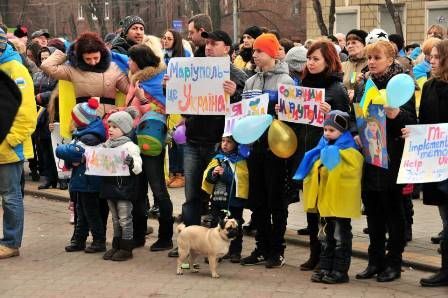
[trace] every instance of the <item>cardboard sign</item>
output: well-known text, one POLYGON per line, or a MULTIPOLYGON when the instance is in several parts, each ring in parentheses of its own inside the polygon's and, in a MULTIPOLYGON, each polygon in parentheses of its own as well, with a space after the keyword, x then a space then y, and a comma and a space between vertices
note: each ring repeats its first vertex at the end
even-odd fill
POLYGON ((230 105, 229 96, 224 91, 223 85, 224 81, 230 79, 230 61, 229 57, 193 57, 191 58, 171 58, 168 65, 167 74, 170 78, 167 83, 166 94, 166 112, 169 114, 223 115, 228 114, 230 105))
POLYGON ((323 127, 324 118, 324 114, 319 107, 320 103, 325 101, 325 89, 317 88, 312 88, 290 85, 279 84, 278 91, 278 99, 279 106, 278 119, 284 121, 298 123, 308 124, 319 127, 323 127))
POLYGON ((267 114, 269 102, 269 94, 263 94, 253 98, 248 99, 244 99, 241 101, 236 103, 230 104, 230 112, 225 118, 225 127, 223 136, 227 136, 232 135, 233 127, 237 120, 246 116, 253 115, 260 115, 267 114))
POLYGON ((410 136, 406 138, 399 172, 397 180, 397 184, 412 183, 416 183, 439 182, 448 179, 448 123, 440 124, 414 125, 405 126, 410 130, 410 136))
POLYGON ((70 143, 70 139, 68 138, 63 138, 61 135, 60 127, 60 123, 56 122, 55 124, 54 122, 54 129, 51 133, 51 139, 53 152, 59 179, 67 179, 71 177, 71 170, 65 167, 65 164, 63 160, 59 159, 56 155, 56 147, 61 144, 66 144, 70 143))
POLYGON ((98 147, 84 146, 85 150, 84 154, 86 158, 86 168, 85 175, 104 176, 130 176, 129 167, 123 162, 128 154, 127 150, 120 148, 110 148, 98 147))
POLYGON ((362 151, 366 162, 373 165, 387 169, 388 167, 387 140, 386 135, 386 117, 383 105, 371 104, 368 107, 368 113, 364 116, 361 105, 357 104, 354 104, 356 118, 356 122, 360 139, 362 143, 362 151))

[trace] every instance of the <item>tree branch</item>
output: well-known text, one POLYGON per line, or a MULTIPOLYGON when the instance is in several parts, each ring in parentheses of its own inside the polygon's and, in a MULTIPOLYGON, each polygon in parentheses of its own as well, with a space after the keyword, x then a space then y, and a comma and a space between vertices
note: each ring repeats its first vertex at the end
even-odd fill
POLYGON ((322 35, 327 36, 328 36, 328 31, 327 27, 324 22, 322 14, 322 8, 321 4, 319 0, 313 0, 313 8, 315 12, 318 25, 320 29, 322 35))

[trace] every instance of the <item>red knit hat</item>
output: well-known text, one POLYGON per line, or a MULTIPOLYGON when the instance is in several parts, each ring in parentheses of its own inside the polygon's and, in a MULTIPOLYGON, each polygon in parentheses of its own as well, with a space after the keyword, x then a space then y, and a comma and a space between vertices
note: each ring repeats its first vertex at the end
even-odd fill
POLYGON ((277 55, 280 48, 280 44, 275 35, 270 33, 264 33, 257 37, 254 42, 253 47, 254 50, 259 50, 266 53, 267 54, 272 58, 276 58, 277 55))

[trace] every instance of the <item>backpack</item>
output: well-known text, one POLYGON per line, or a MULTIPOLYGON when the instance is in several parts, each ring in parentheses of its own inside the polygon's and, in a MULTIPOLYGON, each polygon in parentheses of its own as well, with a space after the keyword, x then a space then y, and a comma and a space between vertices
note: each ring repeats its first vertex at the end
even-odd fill
POLYGON ((166 123, 166 119, 164 115, 151 111, 149 111, 143 115, 137 127, 136 132, 137 142, 141 152, 141 154, 148 156, 159 156, 164 149, 167 131, 166 123))

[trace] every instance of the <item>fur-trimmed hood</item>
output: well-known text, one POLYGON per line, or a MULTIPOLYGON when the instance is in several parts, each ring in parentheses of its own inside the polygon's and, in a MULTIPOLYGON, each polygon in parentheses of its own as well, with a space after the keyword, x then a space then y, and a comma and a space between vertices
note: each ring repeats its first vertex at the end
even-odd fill
POLYGON ((134 84, 138 81, 143 82, 149 80, 154 77, 161 73, 166 71, 166 66, 161 63, 160 63, 158 67, 146 67, 143 69, 138 71, 134 74, 129 74, 130 81, 133 85, 134 84))
POLYGON ((109 51, 106 47, 100 50, 101 56, 100 62, 94 66, 91 66, 85 63, 81 55, 75 52, 76 42, 69 47, 67 54, 70 65, 83 71, 88 71, 92 72, 101 73, 105 72, 109 67, 111 62, 111 56, 109 51))

